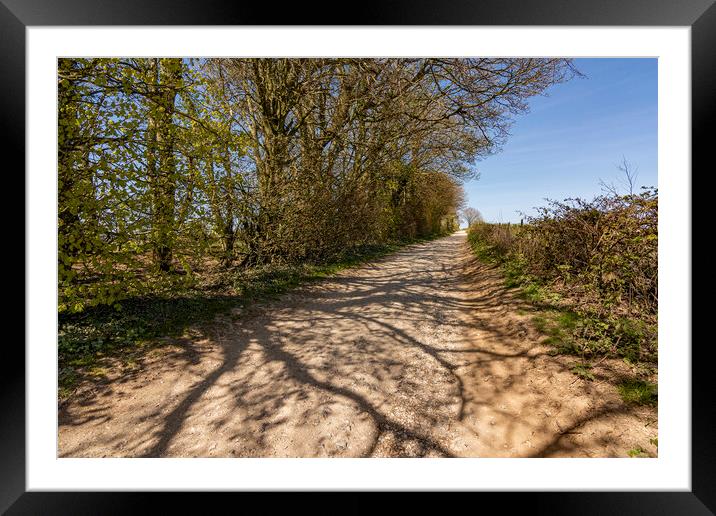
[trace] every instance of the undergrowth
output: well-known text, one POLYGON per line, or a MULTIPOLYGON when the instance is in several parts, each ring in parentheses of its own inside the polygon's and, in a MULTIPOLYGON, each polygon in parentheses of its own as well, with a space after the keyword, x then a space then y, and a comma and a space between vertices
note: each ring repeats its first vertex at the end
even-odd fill
POLYGON ((647 405, 656 406, 658 401, 658 392, 657 385, 648 381, 638 380, 629 380, 622 383, 617 387, 624 402, 636 405, 647 405))

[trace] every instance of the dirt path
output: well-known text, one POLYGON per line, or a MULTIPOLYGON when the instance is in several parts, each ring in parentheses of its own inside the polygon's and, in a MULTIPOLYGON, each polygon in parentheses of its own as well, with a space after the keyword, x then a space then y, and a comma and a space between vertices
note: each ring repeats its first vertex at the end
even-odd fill
POLYGON ((135 370, 118 372, 107 381, 85 387, 59 410, 59 456, 200 456, 251 457, 288 456, 466 456, 471 457, 538 456, 624 456, 636 446, 655 452, 648 440, 657 435, 655 410, 625 407, 609 380, 619 374, 619 363, 606 361, 594 370, 597 380, 586 383, 570 372, 574 358, 551 355, 530 323, 531 317, 504 287, 498 272, 476 263, 468 251, 463 232, 432 242, 411 247, 370 265, 345 271, 330 280, 301 288, 279 300, 218 321, 211 337, 186 338, 172 347, 149 354, 135 370))

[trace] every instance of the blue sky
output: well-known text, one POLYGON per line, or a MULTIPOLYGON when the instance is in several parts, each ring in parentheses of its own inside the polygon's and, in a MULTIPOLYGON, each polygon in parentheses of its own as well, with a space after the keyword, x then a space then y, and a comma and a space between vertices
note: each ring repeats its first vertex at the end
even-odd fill
POLYGON ((600 193, 600 179, 617 184, 622 174, 617 168, 623 157, 638 171, 637 186, 657 186, 657 59, 629 59, 595 58, 574 60, 577 69, 585 75, 549 88, 547 95, 529 99, 530 112, 515 117, 508 140, 501 151, 476 163, 481 178, 465 183, 468 205, 479 209, 487 221, 518 222, 521 218, 517 211, 533 214, 531 207, 545 205, 544 198, 561 199, 572 197, 591 198, 600 193))

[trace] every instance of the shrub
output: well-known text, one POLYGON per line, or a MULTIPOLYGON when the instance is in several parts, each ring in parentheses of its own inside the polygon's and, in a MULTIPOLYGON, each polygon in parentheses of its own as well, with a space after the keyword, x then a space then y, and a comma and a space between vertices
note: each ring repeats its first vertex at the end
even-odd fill
POLYGON ((656 190, 648 189, 639 195, 602 195, 591 201, 572 199, 562 202, 552 201, 534 217, 530 217, 511 249, 525 257, 532 273, 547 279, 560 279, 564 283, 578 283, 601 300, 605 306, 617 305, 657 314, 658 196, 656 190))
POLYGON ((470 226, 468 236, 470 244, 479 258, 502 265, 508 286, 521 287, 525 296, 532 301, 542 302, 549 298, 569 298, 569 308, 579 314, 579 321, 560 330, 559 345, 583 353, 613 351, 633 361, 656 358, 657 277, 658 269, 658 195, 656 189, 645 189, 641 194, 599 196, 592 200, 570 199, 563 201, 549 201, 545 207, 539 208, 536 216, 526 218, 526 225, 477 223, 470 226), (558 296, 545 293, 558 292, 558 296))

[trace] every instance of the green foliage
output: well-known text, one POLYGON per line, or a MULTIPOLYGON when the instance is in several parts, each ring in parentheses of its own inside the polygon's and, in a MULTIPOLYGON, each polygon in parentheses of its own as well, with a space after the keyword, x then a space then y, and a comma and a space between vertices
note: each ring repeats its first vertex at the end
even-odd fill
POLYGON ((648 452, 638 445, 636 448, 630 449, 627 453, 629 457, 634 458, 640 458, 649 457, 648 452))
POLYGON ((594 375, 591 371, 593 365, 586 363, 578 363, 572 367, 572 372, 579 377, 586 380, 592 381, 595 379, 594 375))
POLYGON ((622 383, 618 386, 618 390, 624 402, 637 405, 649 405, 653 406, 657 405, 658 399, 658 388, 656 384, 641 380, 629 380, 622 383))
MULTIPOLYGON (((191 188, 185 177, 187 162, 175 159, 182 145, 179 134, 186 126, 172 116, 182 90, 186 96, 191 94, 192 84, 181 84, 184 70, 180 59, 60 59, 58 66, 58 148, 58 232, 59 312, 78 313, 95 306, 114 306, 123 299, 185 287, 193 278, 185 266, 178 275, 167 273, 172 247, 181 241, 198 241, 191 233, 192 224, 177 216, 176 204, 191 188)), ((182 256, 174 256, 180 264, 182 256)))

